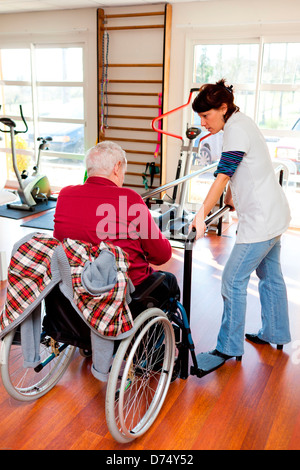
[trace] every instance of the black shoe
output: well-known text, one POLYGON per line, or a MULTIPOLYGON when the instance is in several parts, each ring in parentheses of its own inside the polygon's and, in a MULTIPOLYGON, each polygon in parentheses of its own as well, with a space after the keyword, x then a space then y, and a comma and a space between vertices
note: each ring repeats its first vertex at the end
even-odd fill
POLYGON ((248 334, 246 333, 245 335, 246 339, 247 339, 252 342, 256 344, 263 345, 265 345, 270 344, 270 343, 259 338, 257 335, 253 334, 248 334))
POLYGON ((214 355, 220 357, 226 361, 229 359, 236 357, 237 362, 242 360, 242 356, 233 356, 227 355, 218 351, 216 348, 215 350, 209 351, 209 354, 214 355))
MULTIPOLYGON (((257 335, 253 334, 248 334, 246 333, 245 335, 246 339, 247 339, 251 342, 260 345, 269 345, 270 343, 259 338, 257 335)), ((283 345, 277 345, 277 349, 280 350, 284 349, 283 348, 283 345)))

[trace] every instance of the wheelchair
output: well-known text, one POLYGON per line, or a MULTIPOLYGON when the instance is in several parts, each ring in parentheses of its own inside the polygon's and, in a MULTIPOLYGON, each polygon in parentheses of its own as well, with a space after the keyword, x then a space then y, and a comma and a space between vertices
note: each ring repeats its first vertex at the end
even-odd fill
MULTIPOLYGON (((163 304, 158 305, 153 291, 164 281, 165 273, 155 272, 148 277, 146 285, 138 286, 131 298, 141 307, 141 311, 135 319, 132 333, 124 339, 116 340, 106 389, 105 410, 107 425, 112 437, 121 444, 127 443, 143 435, 155 421, 164 403, 170 384, 179 377, 186 380, 190 374, 201 378, 224 364, 224 359, 207 353, 196 354, 190 327, 190 309, 192 266, 192 249, 196 233, 191 232, 186 239, 184 248, 183 303, 173 298, 166 298, 163 304), (191 357, 192 363, 189 371, 189 361, 191 357)), ((21 332, 22 324, 9 331, 2 339, 0 358, 1 375, 4 386, 9 395, 18 400, 27 402, 42 397, 58 383, 70 364, 77 347, 83 357, 89 356, 92 352, 90 327, 86 324, 60 290, 58 283, 34 310, 32 316, 37 309, 41 324, 41 333, 39 339, 39 364, 35 367, 26 367, 24 363, 21 332)))
MULTIPOLYGON (((164 402, 170 383, 179 375, 178 360, 175 356, 176 346, 179 347, 179 326, 173 324, 172 317, 180 324, 180 320, 182 306, 174 299, 166 299, 165 305, 158 309, 155 298, 150 295, 163 280, 165 275, 156 271, 148 279, 147 285, 142 291, 137 288, 132 298, 145 308, 134 320, 134 326, 132 334, 123 340, 115 341, 115 349, 107 383, 105 407, 107 426, 113 438, 120 443, 130 442, 145 433, 154 422, 164 402)), ((0 358, 2 382, 9 395, 15 399, 26 402, 40 398, 53 388, 65 373, 73 358, 76 348, 79 348, 81 354, 84 358, 91 354, 90 328, 77 313, 69 301, 56 285, 42 301, 37 308, 41 310, 41 320, 42 324, 39 348, 40 363, 35 367, 25 367, 24 362, 21 335, 22 323, 3 337, 0 358)))

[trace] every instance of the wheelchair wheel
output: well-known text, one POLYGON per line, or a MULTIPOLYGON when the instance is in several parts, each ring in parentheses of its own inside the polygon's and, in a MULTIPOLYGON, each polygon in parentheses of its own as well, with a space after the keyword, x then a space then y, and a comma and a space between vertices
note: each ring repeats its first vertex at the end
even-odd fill
POLYGON ((30 401, 39 398, 45 394, 56 385, 66 370, 73 357, 76 347, 68 345, 66 346, 59 343, 54 344, 50 337, 42 334, 40 344, 40 352, 41 362, 45 367, 29 368, 23 367, 23 357, 20 336, 17 327, 9 333, 3 339, 0 357, 1 373, 3 384, 8 393, 14 398, 21 401, 30 401))
POLYGON ((108 382, 106 396, 106 419, 109 430, 114 439, 121 443, 130 442, 145 433, 154 422, 164 402, 172 376, 175 354, 175 344, 173 328, 165 313, 154 307, 141 313, 134 321, 135 333, 121 342, 113 362, 108 382))

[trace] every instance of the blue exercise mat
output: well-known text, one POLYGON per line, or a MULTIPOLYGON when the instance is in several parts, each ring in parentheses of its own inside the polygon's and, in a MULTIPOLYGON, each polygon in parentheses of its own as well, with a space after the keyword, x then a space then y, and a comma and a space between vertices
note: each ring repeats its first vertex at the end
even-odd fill
POLYGON ((25 222, 20 226, 25 227, 36 228, 40 229, 44 229, 53 231, 54 229, 54 216, 55 210, 52 210, 48 211, 44 214, 27 222, 25 222))
POLYGON ((46 202, 40 202, 34 206, 32 211, 27 210, 13 209, 7 207, 6 205, 0 206, 0 216, 3 217, 14 219, 20 219, 25 218, 37 213, 46 211, 52 209, 56 207, 56 200, 49 200, 46 202))

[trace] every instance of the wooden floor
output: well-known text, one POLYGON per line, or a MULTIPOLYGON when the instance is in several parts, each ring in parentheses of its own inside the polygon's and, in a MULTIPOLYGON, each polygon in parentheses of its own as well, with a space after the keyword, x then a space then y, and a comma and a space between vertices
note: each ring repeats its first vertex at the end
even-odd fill
MULTIPOLYGON (((218 370, 201 379, 191 376, 186 380, 177 379, 170 387, 164 406, 152 428, 141 438, 128 445, 119 445, 111 438, 106 425, 104 407, 106 386, 91 375, 91 359, 84 359, 78 354, 57 386, 44 397, 35 402, 23 404, 9 397, 0 382, 0 449, 65 449, 146 450, 257 449, 300 449, 300 252, 299 248, 300 232, 290 231, 283 236, 282 247, 282 265, 288 288, 292 342, 281 351, 271 346, 255 346, 245 341, 245 353, 241 363, 231 360, 218 370)), ((196 243, 193 255, 193 265, 191 326, 197 352, 205 351, 215 346, 222 310, 222 301, 220 293, 220 281, 223 268, 234 241, 235 229, 233 224, 227 228, 221 238, 211 234, 196 243)), ((246 331, 255 332, 260 328, 260 312, 256 277, 252 276, 249 288, 246 331)), ((30 230, 20 228, 20 222, 0 218, 0 251, 5 248, 9 253, 13 242, 30 230)), ((174 248, 173 259, 164 268, 176 274, 181 285, 183 273, 183 251, 174 248)), ((4 301, 5 283, 1 282, 0 303, 4 301)))

